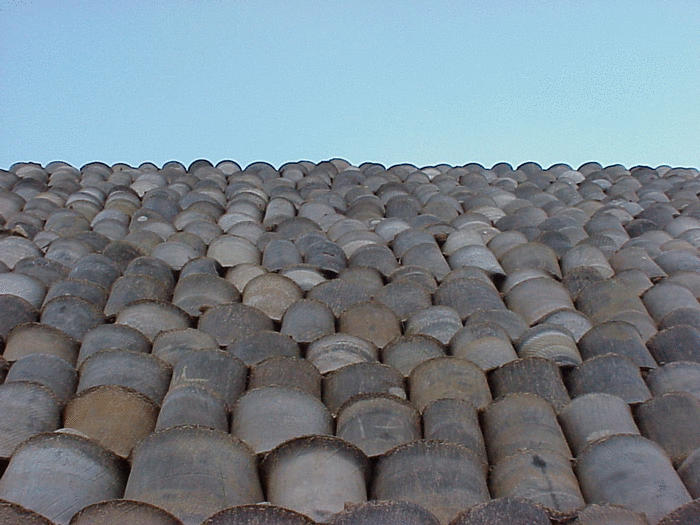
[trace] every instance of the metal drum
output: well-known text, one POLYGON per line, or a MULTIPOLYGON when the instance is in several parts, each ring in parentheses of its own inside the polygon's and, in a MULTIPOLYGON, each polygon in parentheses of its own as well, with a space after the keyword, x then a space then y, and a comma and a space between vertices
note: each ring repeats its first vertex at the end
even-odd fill
POLYGON ((86 506, 106 499, 121 498, 127 475, 126 465, 116 456, 108 452, 91 440, 65 433, 49 433, 36 436, 24 442, 15 452, 0 482, 0 498, 19 504, 50 519, 59 524, 68 524, 72 516, 86 506))
POLYGON ((147 525, 182 525, 181 521, 173 515, 158 507, 147 503, 137 501, 121 499, 103 501, 90 505, 84 508, 71 519, 70 525, 111 525, 117 523, 147 525))
POLYGON ((151 434, 133 450, 131 471, 123 497, 156 505, 175 515, 186 525, 198 525, 206 518, 219 511, 231 506, 259 502, 263 498, 253 453, 244 443, 220 431, 188 426, 167 429, 151 434))
POLYGON ((369 501, 358 505, 346 506, 345 510, 335 515, 330 523, 334 525, 433 525, 441 525, 433 514, 418 505, 404 501, 382 501, 369 501))
POLYGON ((449 525, 493 525, 497 524, 522 525, 550 525, 549 515, 542 507, 522 499, 504 497, 476 505, 460 513, 455 519, 451 521, 449 525))

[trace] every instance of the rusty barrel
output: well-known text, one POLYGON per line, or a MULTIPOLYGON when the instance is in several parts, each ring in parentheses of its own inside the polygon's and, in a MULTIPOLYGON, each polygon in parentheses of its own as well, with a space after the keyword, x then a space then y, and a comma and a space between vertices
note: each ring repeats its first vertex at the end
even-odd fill
POLYGON ((492 467, 489 484, 493 498, 508 497, 521 498, 540 505, 555 516, 572 517, 585 503, 569 459, 558 452, 523 450, 502 459, 492 467))
POLYGON ((383 525, 387 524, 418 525, 441 525, 434 515, 419 505, 404 501, 392 501, 382 500, 380 501, 371 501, 346 507, 343 511, 335 515, 330 523, 334 525, 383 525))
POLYGON ((449 525, 492 525, 499 524, 520 525, 550 525, 550 520, 546 511, 540 506, 522 499, 503 497, 476 505, 460 513, 451 521, 449 525))
POLYGON ((280 356, 269 358, 251 367, 248 382, 248 390, 268 386, 280 386, 300 389, 320 399, 322 377, 320 373, 310 361, 294 357, 286 357, 280 356))
POLYGON ((457 443, 466 447, 486 466, 488 462, 483 437, 479 422, 478 411, 472 404, 464 400, 443 398, 433 401, 426 406, 422 414, 424 435, 425 439, 457 443))
POLYGON ((578 366, 570 371, 567 378, 570 394, 575 397, 590 393, 605 393, 620 397, 627 403, 633 404, 643 402, 650 398, 651 394, 641 375, 639 368, 629 358, 616 354, 603 354, 588 359, 578 366))
POLYGON ((128 471, 124 463, 115 455, 105 450, 91 440, 74 435, 62 433, 48 433, 38 435, 24 442, 15 452, 0 480, 0 498, 19 504, 50 519, 59 524, 68 524, 72 516, 86 506, 104 500, 122 497, 128 471))
POLYGON ((554 411, 550 403, 538 396, 526 393, 508 395, 490 404, 484 412, 484 437, 487 444, 488 455, 491 463, 494 464, 522 450, 529 450, 534 452, 555 453, 565 458, 570 458, 571 454, 563 433, 559 425, 554 411))
POLYGON ((578 457, 576 465, 577 475, 584 495, 589 503, 608 503, 619 504, 637 512, 644 513, 651 523, 657 523, 665 514, 692 499, 662 448, 648 439, 635 435, 614 435, 597 441, 588 446, 578 457))
POLYGON ((188 384, 182 384, 171 389, 164 398, 155 426, 156 431, 172 427, 186 425, 194 425, 216 429, 224 432, 228 431, 228 411, 225 402, 219 397, 203 386, 193 383, 188 384))
POLYGON ((377 460, 374 479, 371 486, 371 495, 373 499, 383 499, 407 501, 419 505, 434 514, 445 525, 460 512, 471 505, 488 501, 489 495, 482 463, 468 449, 457 444, 432 441, 416 441, 391 450, 377 460))
POLYGON ((358 394, 379 393, 385 393, 392 394, 405 399, 404 380, 402 375, 395 369, 389 366, 374 362, 375 363, 358 363, 345 366, 325 375, 323 381, 323 400, 325 404, 332 413, 336 413, 341 406, 349 399, 358 394))
POLYGON ((590 504, 578 513, 577 517, 572 523, 572 525, 608 525, 612 524, 619 525, 648 525, 646 518, 641 514, 620 506, 607 504, 603 505, 594 504, 590 504))
POLYGON ((70 525, 111 525, 117 523, 145 525, 183 525, 180 520, 166 511, 156 506, 146 503, 132 500, 114 499, 95 503, 84 508, 71 519, 70 525))
POLYGON ((68 362, 56 356, 44 354, 31 354, 16 361, 7 374, 4 382, 26 381, 38 383, 49 388, 58 399, 61 404, 65 404, 75 391, 77 380, 77 372, 68 362))
POLYGON ((567 404, 570 400, 559 369, 555 363, 546 359, 531 357, 532 358, 519 359, 505 364, 491 372, 490 379, 494 397, 502 396, 509 393, 526 392, 535 394, 549 401, 557 411, 567 404))
POLYGON ((251 504, 231 507, 218 512, 206 519, 201 525, 312 525, 316 523, 308 517, 297 512, 284 508, 268 504, 251 504))
POLYGON ((232 414, 231 433, 246 443, 258 454, 267 452, 284 442, 294 438, 306 435, 329 435, 333 433, 333 418, 321 401, 316 397, 299 389, 272 386, 250 390, 240 397, 233 407, 232 414))
POLYGON ((461 399, 469 402, 478 409, 484 408, 491 402, 491 395, 486 377, 483 371, 469 361, 455 357, 437 357, 424 362, 413 369, 408 381, 411 400, 418 410, 422 411, 430 402, 443 398, 461 399))
POLYGON ((338 411, 336 435, 357 446, 369 457, 378 456, 399 445, 416 440, 421 438, 420 415, 408 401, 388 394, 363 394, 349 399, 338 411))
POLYGON ((167 429, 152 434, 140 442, 133 452, 131 460, 132 467, 123 497, 156 505, 171 513, 188 525, 198 525, 209 516, 230 506, 260 502, 263 498, 253 453, 244 443, 220 431, 188 426, 167 429))
POLYGON ((349 503, 361 503, 367 500, 366 482, 369 472, 369 463, 365 455, 358 448, 339 438, 328 436, 308 436, 287 441, 274 449, 263 459, 262 470, 265 476, 266 494, 267 498, 271 503, 302 513, 319 522, 327 522, 349 503))
POLYGON ((151 399, 133 389, 114 385, 101 385, 86 390, 75 396, 67 405, 64 412, 64 426, 78 430, 96 441, 102 446, 122 457, 127 457, 137 442, 149 434, 154 428, 159 408, 151 399))
POLYGON ((604 393, 592 393, 577 397, 560 411, 559 416, 564 431, 575 454, 580 454, 588 444, 607 436, 617 434, 640 434, 628 405, 622 398, 604 393))

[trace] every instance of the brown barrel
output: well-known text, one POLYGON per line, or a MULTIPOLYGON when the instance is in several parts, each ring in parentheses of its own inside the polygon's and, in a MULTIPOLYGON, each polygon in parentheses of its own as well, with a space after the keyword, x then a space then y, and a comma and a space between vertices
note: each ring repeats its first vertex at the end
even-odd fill
POLYGON ((689 361, 700 362, 700 329, 686 325, 679 325, 660 331, 648 341, 647 346, 658 363, 662 365, 668 363, 676 361, 689 361))
POLYGON ((157 404, 161 403, 169 385, 172 372, 172 367, 154 355, 126 350, 106 349, 93 354, 83 362, 80 368, 80 379, 77 386, 77 394, 93 387, 103 385, 118 385, 130 388, 144 395, 157 404))
POLYGON ((18 504, 0 500, 0 525, 13 525, 17 524, 28 525, 54 525, 54 523, 45 517, 26 508, 18 504))
POLYGON ((385 285, 374 296, 375 300, 390 308, 400 321, 405 321, 414 313, 432 305, 432 300, 430 291, 422 284, 406 279, 401 280, 393 281, 385 285))
POLYGON ((697 448, 687 456, 678 468, 679 475, 693 498, 700 498, 700 448, 697 448))
POLYGON ((312 362, 321 373, 325 374, 351 364, 376 362, 378 350, 374 344, 355 336, 342 333, 336 333, 318 339, 310 344, 306 352, 306 359, 312 362))
POLYGON ((527 330, 518 341, 517 348, 519 356, 523 358, 534 357, 540 357, 554 362, 561 367, 569 367, 579 365, 582 361, 576 343, 570 331, 547 322, 544 322, 527 330))
POLYGON ((188 425, 194 425, 216 429, 224 432, 228 432, 228 411, 224 400, 203 386, 192 384, 182 384, 169 390, 163 401, 155 426, 156 431, 177 426, 188 425))
POLYGON ((559 412, 559 418, 570 445, 576 455, 580 454, 588 444, 607 436, 617 434, 640 434, 628 405, 624 400, 616 396, 604 393, 591 393, 576 398, 559 412))
POLYGON ((265 480, 267 499, 273 504, 299 512, 319 522, 327 522, 347 504, 360 503, 367 500, 366 482, 369 472, 369 462, 361 450, 339 438, 330 436, 307 436, 287 441, 276 448, 265 457, 261 467, 265 480))
POLYGON ((269 358, 252 366, 248 381, 248 390, 268 386, 277 386, 297 388, 319 398, 321 397, 321 385, 322 377, 320 373, 310 361, 296 357, 279 356, 269 358))
POLYGON ((364 394, 353 397, 338 410, 336 436, 340 437, 360 448, 369 457, 378 456, 399 445, 413 441, 421 438, 420 416, 413 406, 406 400, 387 394, 364 394))
POLYGON ((331 334, 335 332, 335 319, 332 311, 324 304, 319 301, 311 299, 300 299, 293 303, 286 311, 283 318, 280 332, 291 337, 295 341, 299 343, 309 343, 321 337, 331 334))
POLYGON ((490 376, 491 386, 493 390, 494 397, 499 397, 509 393, 526 392, 535 394, 550 402, 557 411, 570 401, 568 393, 563 383, 559 369, 554 362, 540 358, 533 357, 531 358, 519 359, 506 364, 492 371, 490 376))
POLYGON ((606 505, 590 504, 580 511, 577 517, 572 523, 572 525, 647 525, 649 523, 643 515, 625 508, 621 506, 605 504, 606 505))
POLYGON ((450 307, 437 305, 426 308, 417 312, 410 316, 406 324, 405 335, 413 335, 418 334, 430 336, 447 345, 457 331, 463 326, 459 315, 457 311, 450 307))
POLYGON ((488 502, 476 505, 462 512, 450 522, 450 525, 493 525, 497 524, 522 525, 550 525, 549 515, 542 507, 522 499, 504 497, 495 499, 488 502))
POLYGON ((317 397, 297 389, 273 386, 250 390, 240 397, 232 409, 231 433, 246 443, 258 454, 270 451, 287 440, 306 435, 331 435, 333 430, 333 419, 326 408, 317 397))
POLYGON ((656 363, 645 346, 643 341, 633 325, 620 321, 610 321, 593 326, 578 342, 580 353, 585 360, 595 356, 612 353, 627 357, 639 367, 651 369, 656 368, 656 363))
POLYGON ((239 339, 252 335, 261 330, 273 330, 273 321, 261 311, 253 307, 238 303, 232 303, 225 305, 220 305, 206 311, 199 319, 198 328, 214 337, 220 346, 228 345, 239 339))
POLYGON ((61 296, 53 299, 44 305, 42 309, 41 319, 41 323, 58 329, 79 342, 89 330, 103 323, 104 323, 104 316, 101 310, 91 303, 77 297, 69 296, 61 296))
POLYGON ((654 397, 638 406, 636 412, 639 428, 644 436, 654 441, 660 445, 675 464, 679 464, 695 449, 700 447, 700 400, 691 394, 680 392, 674 392, 658 397, 654 397))
POLYGON ((627 403, 631 404, 643 402, 652 397, 641 375, 638 367, 629 358, 615 354, 603 354, 588 359, 580 365, 569 372, 567 379, 570 393, 574 397, 589 393, 605 393, 620 397, 627 403))
POLYGON ((258 504, 234 506, 223 510, 216 513, 204 521, 201 525, 313 525, 316 523, 306 516, 297 512, 265 503, 266 504, 258 504))
POLYGON ((174 366, 182 356, 186 355, 192 351, 208 349, 218 349, 217 341, 209 334, 197 329, 191 328, 185 329, 178 329, 161 332, 153 341, 152 352, 157 357, 174 366))
POLYGON ((489 484, 493 498, 506 497, 521 498, 540 505, 556 517, 571 517, 585 504, 575 475, 572 470, 569 459, 557 452, 524 450, 504 458, 492 466, 489 484))
POLYGON ((0 340, 4 341, 12 329, 21 324, 33 322, 38 320, 39 312, 30 304, 22 298, 12 295, 0 295, 0 340))
POLYGON ((466 447, 481 461, 483 465, 487 465, 487 457, 481 429, 479 423, 478 411, 471 403, 458 399, 445 399, 436 400, 427 405, 423 411, 422 416, 424 435, 425 439, 457 443, 466 447))
POLYGON ((432 401, 443 398, 461 399, 469 402, 478 409, 485 408, 491 401, 491 394, 484 372, 471 362, 455 357, 437 357, 424 362, 413 369, 408 381, 411 400, 418 410, 422 411, 432 401))
POLYGON ((128 473, 126 467, 118 457, 108 452, 91 440, 74 435, 62 433, 49 433, 36 436, 24 442, 15 452, 0 482, 0 498, 19 504, 50 519, 59 524, 68 524, 72 516, 86 506, 106 499, 121 498, 128 473))
POLYGON ((247 283, 242 295, 242 301, 244 305, 257 308, 274 321, 281 321, 287 309, 296 301, 303 297, 303 293, 299 287, 291 280, 281 275, 273 273, 267 273, 254 278, 247 283))
POLYGON ((587 447, 577 460, 576 468, 582 491, 589 503, 609 503, 618 504, 637 512, 644 513, 651 523, 656 523, 668 512, 691 500, 690 496, 663 450, 656 444, 640 436, 632 435, 615 435, 597 441, 587 447))
POLYGON ((687 392, 693 394, 696 398, 700 399, 700 363, 688 361, 676 361, 662 366, 649 372, 645 380, 654 396, 660 396, 666 393, 675 392, 687 392))
POLYGON ((137 330, 126 325, 114 324, 105 324, 94 328, 87 333, 84 337, 80 347, 80 351, 77 360, 77 365, 80 366, 84 360, 93 354, 101 350, 110 349, 119 349, 145 353, 149 352, 151 347, 150 342, 137 330))
POLYGON ((104 308, 105 315, 109 317, 117 314, 126 306, 134 302, 141 300, 152 300, 167 301, 171 298, 167 287, 163 286, 161 281, 147 275, 125 275, 116 280, 111 289, 107 303, 104 308))
POLYGON ((49 388, 58 399, 61 404, 65 404, 75 391, 77 380, 77 372, 70 363, 56 356, 44 354, 31 354, 16 361, 12 366, 5 379, 6 383, 21 381, 26 381, 38 383, 49 388))
POLYGON ((170 303, 150 300, 143 300, 132 303, 120 310, 116 318, 116 323, 120 324, 124 324, 138 330, 152 342, 160 332, 171 330, 188 328, 190 322, 189 318, 185 312, 170 303))
POLYGON ((571 454, 563 433, 558 423, 555 412, 550 404, 540 397, 527 393, 520 393, 507 395, 488 406, 484 412, 484 437, 486 442, 490 462, 494 464, 522 450, 528 450, 534 452, 553 453, 558 454, 565 458, 569 458, 571 454))
POLYGON ((244 443, 220 431, 188 426, 167 429, 151 434, 133 450, 131 471, 123 497, 156 505, 175 515, 186 525, 198 525, 209 516, 230 506, 259 502, 263 499, 253 453, 244 443))
POLYGON ((441 343, 432 337, 421 335, 398 336, 382 349, 382 362, 395 368, 401 372, 407 378, 413 369, 418 365, 427 360, 445 355, 444 349, 441 343))
POLYGON ((388 307, 376 302, 366 302, 351 306, 342 313, 339 320, 339 331, 358 337, 370 342, 379 348, 386 346, 393 339, 401 335, 400 323, 395 314, 388 307))
POLYGON ((7 335, 3 357, 10 363, 28 355, 43 354, 53 355, 63 359, 71 364, 75 364, 78 353, 78 343, 63 332, 53 327, 38 323, 26 323, 17 326, 7 335))
POLYGON ((461 511, 472 505, 488 501, 489 495, 482 464, 468 449, 457 444, 432 441, 416 441, 399 447, 388 452, 377 460, 374 479, 371 486, 371 495, 373 499, 401 500, 417 504, 434 514, 445 525, 461 511))
POLYGON ((181 521, 171 514, 156 506, 143 502, 121 499, 103 501, 90 505, 84 508, 71 519, 70 525, 111 525, 117 523, 147 525, 182 525, 181 521))
POLYGON ((0 384, 0 412, 2 416, 0 420, 0 458, 7 459, 11 457, 16 447, 25 440, 37 434, 54 430, 60 426, 60 402, 53 392, 43 385, 33 382, 19 381, 0 384))
POLYGON ((241 338, 227 346, 227 351, 243 361, 247 365, 251 366, 270 358, 275 357, 301 357, 301 351, 298 344, 288 336, 283 335, 278 332, 270 330, 262 330, 241 338))
POLYGON ((662 520, 658 522, 658 525, 692 525, 697 522, 698 517, 700 517, 700 501, 696 499, 679 507, 665 516, 662 520))
POLYGON ((357 394, 382 393, 392 394, 405 399, 404 380, 400 372, 389 366, 376 363, 356 363, 339 368, 324 376, 323 383, 323 399, 325 404, 331 412, 336 413, 341 406, 348 400, 357 394))
POLYGON ((391 525, 395 524, 410 525, 439 525, 440 523, 433 514, 418 505, 404 501, 392 501, 383 500, 379 501, 369 501, 365 503, 354 505, 347 505, 343 511, 335 515, 330 523, 334 525, 391 525))
POLYGON ((244 363, 229 353, 218 349, 203 349, 190 352, 181 356, 173 368, 172 377, 170 384, 171 389, 180 385, 193 383, 207 388, 222 399, 230 407, 245 389, 248 370, 244 363))
POLYGON ((150 433, 154 428, 159 408, 152 400, 134 390, 125 387, 112 385, 106 386, 102 385, 86 390, 75 396, 67 405, 64 412, 64 426, 78 430, 96 441, 102 446, 122 457, 127 457, 136 443, 150 433))

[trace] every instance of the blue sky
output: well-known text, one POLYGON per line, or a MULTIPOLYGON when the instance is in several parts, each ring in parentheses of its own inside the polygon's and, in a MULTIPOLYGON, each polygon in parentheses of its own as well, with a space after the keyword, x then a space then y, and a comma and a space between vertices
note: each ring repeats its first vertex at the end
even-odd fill
POLYGON ((0 0, 0 168, 21 160, 66 160, 78 166, 93 160, 128 163, 234 159, 244 164, 263 159, 277 165, 290 160, 342 157, 356 163, 371 160, 388 164, 411 162, 419 165, 537 161, 545 165, 563 161, 576 166, 589 159, 606 163, 700 165, 700 1, 401 1, 98 1, 60 1, 0 0))

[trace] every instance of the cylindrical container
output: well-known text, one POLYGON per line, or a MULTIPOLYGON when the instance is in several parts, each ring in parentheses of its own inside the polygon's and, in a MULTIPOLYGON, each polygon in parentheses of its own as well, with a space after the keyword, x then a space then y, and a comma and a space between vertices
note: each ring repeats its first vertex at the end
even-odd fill
POLYGON ((559 412, 559 417, 564 431, 573 450, 576 455, 581 454, 587 445, 601 438, 616 434, 640 434, 628 405, 624 400, 616 396, 604 393, 591 393, 576 398, 559 412))
POLYGON ((216 340, 209 334, 200 330, 192 328, 178 329, 162 332, 154 339, 152 347, 152 354, 158 357, 171 365, 176 365, 180 358, 188 354, 193 351, 218 348, 216 340))
POLYGON ((383 348, 393 339, 401 335, 400 323, 395 314, 387 307, 377 302, 366 302, 351 306, 342 313, 339 320, 339 331, 358 337, 370 342, 379 348, 383 348))
POLYGON ((395 255, 386 245, 380 244, 369 244, 359 248, 353 252, 348 262, 348 267, 367 267, 375 269, 385 276, 387 276, 398 267, 395 255))
POLYGON ((419 505, 434 514, 440 522, 446 524, 460 512, 469 506, 488 501, 489 495, 482 463, 467 449, 458 444, 430 441, 416 441, 393 449, 378 459, 371 488, 372 499, 383 499, 407 501, 419 505))
POLYGON ((562 277, 561 271, 559 267, 557 255, 553 250, 544 244, 534 242, 522 243, 511 248, 500 257, 500 262, 507 275, 521 269, 540 269, 558 278, 562 277))
POLYGON ((417 334, 430 336, 440 341, 443 345, 447 345, 457 331, 463 327, 459 314, 453 308, 446 306, 432 306, 417 312, 410 316, 406 324, 405 335, 415 335, 417 334))
POLYGON ((70 272, 69 277, 76 279, 83 279, 97 284, 108 290, 120 275, 120 270, 111 259, 101 254, 93 253, 83 257, 75 264, 70 272))
POLYGON ((197 384, 191 383, 178 386, 170 390, 163 401, 155 426, 156 431, 172 427, 186 425, 194 425, 216 429, 224 432, 228 432, 228 412, 225 402, 206 388, 197 384))
POLYGON ((206 311, 199 319, 198 328, 214 337, 220 346, 224 346, 263 330, 270 330, 274 328, 272 320, 260 310, 240 303, 232 303, 214 307, 206 311))
POLYGON ((660 365, 676 361, 689 361, 700 362, 700 329, 686 325, 679 325, 660 331, 648 341, 647 345, 655 359, 660 365))
POLYGON ((584 360, 600 355, 612 353, 624 356, 632 360, 636 366, 649 369, 656 368, 656 363, 645 346, 643 341, 633 325, 622 321, 611 321, 596 325, 587 332, 578 342, 580 352, 584 360))
POLYGON ((432 301, 431 292, 423 285, 417 282, 406 279, 391 282, 382 287, 374 296, 375 300, 386 306, 392 310, 399 320, 405 321, 414 313, 432 305, 432 301))
POLYGON ((700 446, 700 400, 690 394, 681 392, 675 392, 654 397, 638 406, 636 412, 639 428, 642 434, 660 445, 675 464, 681 463, 687 455, 700 446))
POLYGON ((687 308, 700 309, 700 305, 694 295, 687 288, 677 284, 661 282, 656 284, 643 295, 644 304, 652 317, 657 321, 659 321, 668 314, 677 309, 682 308, 687 308))
POLYGON ((322 378, 320 373, 310 361, 294 357, 272 357, 255 365, 251 369, 248 381, 248 390, 268 386, 279 386, 300 389, 316 397, 321 398, 321 384, 322 378))
POLYGON ((14 363, 7 375, 4 382, 28 381, 38 383, 50 389, 58 399, 61 404, 65 404, 75 391, 77 380, 76 370, 66 361, 56 356, 43 354, 33 354, 20 359, 14 363))
POLYGON ((0 384, 0 412, 2 416, 0 420, 0 459, 7 459, 11 457, 16 447, 25 440, 39 433, 54 430, 60 426, 61 412, 60 402, 53 392, 43 385, 32 382, 23 381, 0 384))
POLYGON ((413 406, 407 401, 388 394, 364 394, 351 398, 338 410, 336 436, 340 437, 360 448, 369 457, 378 456, 399 445, 421 438, 420 416, 413 406))
POLYGON ((418 410, 422 411, 432 401, 443 398, 461 399, 469 402, 478 409, 485 408, 491 401, 491 395, 486 377, 483 371, 469 361, 455 357, 437 357, 424 362, 413 369, 408 381, 411 400, 418 410))
POLYGON ((651 523, 656 523, 668 512, 691 500, 690 496, 663 450, 656 444, 640 436, 632 435, 614 435, 595 442, 587 447, 577 460, 576 468, 582 491, 589 503, 610 503, 622 505, 636 512, 644 513, 651 523))
POLYGON ((298 344, 289 337, 271 330, 263 330, 239 339, 227 346, 227 351, 243 361, 246 365, 251 366, 273 357, 301 357, 301 351, 298 344))
POLYGON ((450 271, 450 268, 442 253, 433 239, 433 242, 420 244, 414 246, 401 255, 402 264, 422 266, 430 270, 433 276, 439 281, 443 279, 450 271))
POLYGON ((348 400, 357 394, 382 393, 388 393, 405 399, 404 380, 400 372, 392 367, 376 363, 357 363, 337 369, 323 377, 323 400, 325 404, 332 413, 336 413, 341 406, 348 400))
POLYGON ((535 395, 526 393, 508 395, 489 405, 484 412, 484 437, 487 444, 488 455, 490 462, 494 464, 522 450, 528 450, 534 452, 553 453, 558 454, 565 458, 569 458, 571 453, 551 405, 543 399, 535 395))
POLYGON ((518 341, 517 347, 519 357, 525 358, 532 357, 540 357, 554 362, 561 367, 567 367, 579 365, 582 360, 577 348, 576 343, 572 335, 568 330, 549 323, 543 322, 525 332, 518 341))
POLYGON ((39 323, 26 323, 17 326, 11 330, 6 339, 3 356, 9 363, 18 360, 26 356, 40 354, 52 355, 63 359, 72 365, 75 364, 78 353, 78 343, 63 332, 55 328, 39 323))
POLYGON ((290 337, 298 343, 309 343, 323 336, 331 334, 335 332, 335 319, 332 311, 324 304, 319 301, 308 299, 301 299, 291 304, 285 313, 283 318, 280 332, 290 337))
POLYGON ((372 296, 371 292, 343 278, 337 278, 319 284, 313 287, 307 294, 307 298, 315 299, 327 305, 338 318, 348 307, 370 300, 372 296))
POLYGON ((111 289, 107 303, 104 309, 105 315, 109 316, 113 316, 117 314, 126 306, 140 300, 153 300, 166 301, 170 299, 170 294, 168 288, 159 280, 153 277, 146 275, 135 274, 133 275, 125 275, 116 280, 111 289))
POLYGON ((476 505, 460 513, 455 519, 451 521, 449 525, 493 525, 497 524, 522 525, 551 525, 547 512, 539 506, 523 499, 504 497, 476 505))
POLYGON ((558 282, 551 278, 543 277, 525 280, 507 291, 506 300, 508 307, 520 315, 530 325, 537 323, 554 312, 565 309, 575 309, 567 290, 558 282))
POLYGON ((231 433, 246 443, 258 454, 269 451, 287 440, 306 435, 329 435, 333 433, 333 418, 318 398, 298 389, 270 386, 248 391, 238 399, 232 410, 231 433))
POLYGON ((567 380, 571 394, 575 397, 590 393, 605 393, 620 397, 627 403, 631 404, 644 402, 652 396, 642 378, 638 367, 629 359, 621 355, 612 354, 594 356, 570 371, 567 380))
POLYGON ((646 518, 641 514, 617 505, 604 505, 592 504, 587 506, 579 512, 577 517, 572 523, 572 525, 648 525, 646 518))
POLYGON ((496 288, 489 282, 488 284, 478 279, 458 278, 446 280, 442 282, 434 294, 434 300, 436 305, 444 305, 455 309, 463 321, 478 310, 483 309, 506 309, 496 288))
POLYGON ((182 525, 181 521, 173 515, 158 507, 147 503, 137 501, 121 499, 113 499, 99 502, 85 507, 71 519, 70 525, 111 525, 117 523, 147 525, 182 525))
POLYGON ((58 329, 79 342, 90 329, 104 323, 104 315, 101 310, 91 303, 77 297, 69 296, 60 296, 51 300, 43 306, 41 316, 41 323, 58 329))
POLYGON ((698 516, 700 516, 700 501, 696 499, 679 507, 665 516, 657 525, 683 525, 696 523, 698 516))
POLYGON ((11 330, 20 325, 37 321, 39 313, 33 306, 23 299, 17 296, 11 295, 0 295, 0 340, 6 339, 11 330))
POLYGON ((315 522, 308 517, 297 512, 284 508, 264 503, 260 504, 243 505, 231 507, 218 512, 204 521, 201 525, 234 525, 238 524, 245 525, 315 525, 315 522))
POLYGON ((666 393, 675 392, 688 392, 700 400, 700 363, 688 361, 677 361, 665 365, 651 371, 646 377, 646 381, 650 389, 654 396, 660 396, 666 393))
POLYGON ((137 330, 126 325, 114 324, 105 324, 92 329, 84 337, 82 342, 77 360, 77 365, 80 366, 84 360, 93 354, 101 350, 110 349, 119 349, 145 353, 149 352, 151 348, 150 342, 137 330))
POLYGON ((416 525, 441 525, 433 514, 418 505, 404 501, 382 501, 370 501, 360 504, 346 507, 346 509, 333 517, 330 525, 383 525, 387 524, 416 525))
POLYGON ((471 315, 466 322, 464 326, 469 327, 473 324, 478 324, 487 323, 494 324, 502 328, 506 333, 511 341, 517 341, 528 327, 523 318, 511 310, 503 309, 498 309, 494 310, 480 310, 471 315))
POLYGON ((271 272, 278 271, 295 264, 301 263, 302 258, 296 246, 291 241, 283 239, 274 239, 265 246, 262 259, 262 266, 271 272))
POLYGON ((559 369, 554 362, 540 358, 532 357, 510 362, 492 371, 490 376, 491 386, 493 390, 494 397, 499 397, 509 393, 526 392, 535 394, 550 402, 557 411, 570 402, 568 393, 563 383, 559 369))
POLYGON ((93 387, 103 385, 118 385, 130 388, 144 395, 157 404, 161 403, 170 383, 172 368, 169 364, 151 354, 126 350, 111 350, 107 349, 93 354, 83 362, 80 368, 80 378, 77 388, 77 394, 93 387))
POLYGON ((0 501, 0 524, 5 525, 12 525, 16 524, 29 525, 55 525, 54 523, 45 517, 26 508, 18 504, 6 501, 0 501))
POLYGON ((475 407, 469 402, 457 399, 438 399, 427 405, 423 411, 422 415, 424 435, 425 439, 457 443, 466 447, 486 466, 488 462, 482 433, 479 423, 478 413, 475 407))
POLYGON ((245 389, 248 370, 244 363, 229 353, 221 350, 211 349, 193 350, 182 356, 174 367, 170 384, 171 389, 183 384, 196 384, 207 388, 222 399, 230 407, 245 389))
POLYGON ((155 425, 159 407, 146 396, 126 387, 110 385, 93 387, 78 394, 67 405, 64 412, 64 426, 78 430, 96 441, 102 446, 122 457, 127 457, 136 443, 151 432, 155 425))
POLYGON ((19 504, 40 514, 59 524, 68 524, 72 516, 87 505, 108 499, 121 498, 127 475, 126 465, 116 456, 108 452, 91 440, 70 434, 60 433, 49 433, 36 436, 24 442, 15 452, 0 482, 0 498, 19 504))
POLYGON ((576 299, 577 308, 589 317, 594 325, 613 319, 618 313, 632 311, 647 314, 644 304, 634 292, 623 285, 613 280, 606 280, 592 283, 581 290, 576 299))
POLYGON ((69 278, 57 281, 50 288, 44 300, 44 304, 49 302, 52 298, 63 296, 75 296, 84 299, 99 308, 104 308, 109 293, 106 289, 99 285, 88 281, 69 278))
POLYGON ((41 306, 46 294, 46 287, 44 283, 33 277, 19 273, 13 272, 7 273, 0 273, 0 294, 13 295, 22 298, 36 308, 41 306))
POLYGON ((678 472, 689 492, 693 498, 700 498, 700 448, 697 448, 687 456, 678 468, 678 472))
POLYGON ((337 333, 317 339, 309 345, 306 352, 306 357, 323 375, 351 364, 376 362, 378 351, 375 345, 363 339, 352 335, 341 333, 337 333))
POLYGON ((492 467, 489 483, 491 493, 495 498, 506 497, 521 498, 542 506, 553 516, 570 517, 579 509, 585 505, 576 477, 572 470, 569 458, 557 452, 523 450, 502 459, 492 467))
POLYGON ((142 300, 131 304, 121 309, 116 318, 116 323, 126 325, 136 329, 149 339, 149 341, 153 341, 158 334, 165 331, 188 328, 190 321, 188 315, 181 309, 169 303, 150 300, 142 300))
POLYGON ((328 436, 307 436, 287 441, 276 448, 265 457, 262 467, 266 482, 266 496, 271 503, 302 513, 319 522, 326 522, 343 509, 347 503, 360 503, 367 500, 366 484, 369 466, 366 456, 356 447, 339 438, 328 436))
POLYGON ((248 282, 242 294, 242 301, 244 305, 256 308, 263 312, 266 316, 275 321, 281 321, 287 309, 295 302, 303 297, 303 293, 299 287, 291 280, 278 274, 272 273, 267 273, 254 278, 248 282))
POLYGON ((230 282, 216 275, 206 274, 195 274, 180 279, 175 288, 172 302, 193 317, 198 317, 210 307, 240 301, 240 294, 230 282))
POLYGON ((415 367, 423 362, 436 357, 444 356, 445 352, 441 343, 432 337, 421 335, 411 335, 397 337, 382 349, 382 362, 399 370, 405 377, 409 376, 411 372, 415 367))
POLYGON ((249 240, 233 235, 228 235, 224 234, 219 237, 210 243, 207 251, 206 256, 216 260, 223 268, 230 268, 244 263, 255 264, 259 264, 261 259, 259 250, 249 240))
POLYGON ((186 426, 167 429, 152 434, 140 442, 132 454, 132 468, 123 497, 156 505, 175 515, 186 525, 199 525, 202 521, 216 512, 231 506, 259 502, 263 497, 253 453, 244 443, 220 431, 195 427, 186 426))

